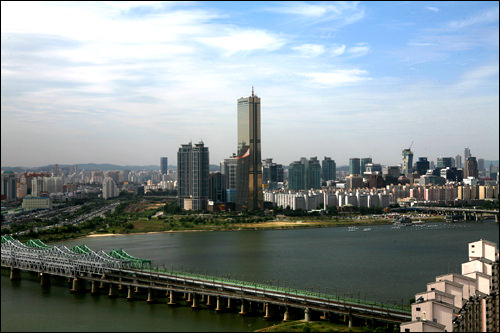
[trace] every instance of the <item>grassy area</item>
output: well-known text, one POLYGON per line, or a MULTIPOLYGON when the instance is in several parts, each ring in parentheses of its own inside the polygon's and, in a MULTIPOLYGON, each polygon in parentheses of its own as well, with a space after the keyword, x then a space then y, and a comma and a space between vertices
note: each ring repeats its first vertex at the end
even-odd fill
POLYGON ((265 328, 257 330, 256 332, 371 332, 372 330, 368 328, 364 329, 360 327, 353 327, 349 328, 347 325, 343 325, 324 321, 313 322, 297 321, 292 321, 290 322, 286 322, 265 328))

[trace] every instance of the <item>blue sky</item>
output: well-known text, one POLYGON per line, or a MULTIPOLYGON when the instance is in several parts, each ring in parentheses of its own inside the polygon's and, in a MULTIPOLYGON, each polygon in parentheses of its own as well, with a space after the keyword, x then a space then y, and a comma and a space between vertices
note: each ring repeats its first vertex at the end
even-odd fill
POLYGON ((51 164, 105 163, 128 164, 159 164, 160 156, 169 156, 169 164, 176 164, 176 153, 180 144, 202 140, 209 147, 211 164, 216 164, 236 151, 236 100, 251 93, 252 84, 262 103, 262 158, 272 157, 278 163, 288 164, 304 156, 332 157, 340 165, 347 164, 349 157, 371 157, 375 163, 400 164, 402 149, 413 143, 414 158, 463 155, 463 148, 468 146, 477 158, 498 159, 499 143, 499 2, 144 2, 1 2, 1 166, 33 166, 51 164))

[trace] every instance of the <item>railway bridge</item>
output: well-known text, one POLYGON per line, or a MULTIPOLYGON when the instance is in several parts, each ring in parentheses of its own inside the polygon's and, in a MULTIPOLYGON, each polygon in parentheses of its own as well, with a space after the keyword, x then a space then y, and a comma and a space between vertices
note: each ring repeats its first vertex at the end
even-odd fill
POLYGON ((38 240, 33 240, 23 243, 9 236, 2 236, 1 253, 1 268, 10 270, 10 280, 21 279, 21 271, 36 273, 42 286, 50 284, 51 278, 60 277, 67 279, 72 292, 106 293, 110 297, 124 296, 129 300, 145 298, 147 302, 152 303, 165 299, 168 305, 186 304, 194 308, 204 307, 219 311, 236 308, 241 316, 250 313, 263 313, 265 319, 278 316, 285 321, 290 320, 292 314, 308 321, 313 318, 328 319, 335 316, 342 318, 351 327, 353 320, 364 320, 366 324, 373 321, 396 325, 411 320, 410 306, 387 305, 343 297, 287 288, 188 273, 170 271, 151 266, 151 261, 134 257, 122 250, 113 250, 108 253, 102 251, 94 251, 84 245, 76 246, 70 249, 65 246, 49 246, 38 240))

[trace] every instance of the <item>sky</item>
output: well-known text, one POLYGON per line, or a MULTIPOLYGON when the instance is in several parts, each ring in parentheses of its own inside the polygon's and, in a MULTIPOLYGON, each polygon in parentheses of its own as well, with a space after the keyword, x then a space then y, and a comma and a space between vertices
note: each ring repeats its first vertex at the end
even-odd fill
POLYGON ((52 164, 110 163, 122 165, 159 165, 161 156, 168 156, 170 166, 177 163, 177 151, 181 144, 203 142, 209 148, 210 164, 218 164, 237 150, 237 99, 251 95, 252 87, 261 99, 261 129, 262 157, 286 165, 303 157, 331 157, 340 165, 347 165, 350 157, 371 157, 375 163, 396 165, 400 163, 402 150, 411 146, 415 159, 425 156, 435 161, 437 157, 463 155, 465 147, 469 147, 473 156, 490 160, 499 159, 499 2, 148 2, 3 2, 1 6, 1 165, 30 167, 52 164))

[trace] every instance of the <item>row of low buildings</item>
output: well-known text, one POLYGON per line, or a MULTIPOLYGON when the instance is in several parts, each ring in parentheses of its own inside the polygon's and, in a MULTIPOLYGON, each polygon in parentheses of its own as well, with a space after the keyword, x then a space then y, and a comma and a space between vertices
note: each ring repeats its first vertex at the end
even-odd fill
POLYGON ((461 268, 461 274, 452 273, 438 276, 426 285, 426 290, 415 295, 415 301, 412 305, 412 321, 401 324, 400 332, 499 332, 499 304, 498 300, 499 292, 498 276, 499 272, 499 256, 497 244, 486 240, 480 240, 468 244, 469 261, 462 263, 461 268))

